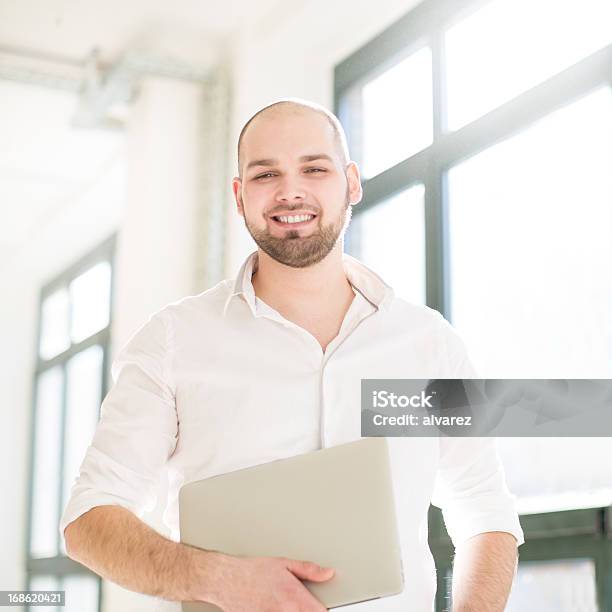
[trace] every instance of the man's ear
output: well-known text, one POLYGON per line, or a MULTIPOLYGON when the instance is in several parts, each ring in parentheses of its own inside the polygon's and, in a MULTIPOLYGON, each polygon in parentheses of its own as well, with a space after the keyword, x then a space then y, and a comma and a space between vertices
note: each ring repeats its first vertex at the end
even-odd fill
POLYGON ((350 161, 346 168, 346 174, 348 186, 349 201, 351 205, 356 205, 362 200, 363 194, 360 177, 359 169, 357 165, 354 161, 350 161))
POLYGON ((232 187, 233 193, 237 208, 237 211, 240 216, 244 217, 244 211, 241 191, 242 187, 242 180, 238 177, 234 177, 232 180, 232 187))

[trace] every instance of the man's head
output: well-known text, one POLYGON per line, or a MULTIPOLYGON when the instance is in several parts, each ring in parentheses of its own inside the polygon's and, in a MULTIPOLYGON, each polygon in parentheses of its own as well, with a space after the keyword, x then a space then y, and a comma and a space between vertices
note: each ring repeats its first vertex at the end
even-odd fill
POLYGON ((244 218, 247 229, 259 247, 276 261, 292 267, 306 267, 319 262, 329 254, 343 234, 350 220, 350 206, 359 202, 362 196, 358 168, 349 159, 344 132, 337 118, 324 108, 310 103, 293 100, 283 100, 263 108, 247 122, 241 132, 238 147, 239 176, 233 179, 233 188, 238 211, 244 218))

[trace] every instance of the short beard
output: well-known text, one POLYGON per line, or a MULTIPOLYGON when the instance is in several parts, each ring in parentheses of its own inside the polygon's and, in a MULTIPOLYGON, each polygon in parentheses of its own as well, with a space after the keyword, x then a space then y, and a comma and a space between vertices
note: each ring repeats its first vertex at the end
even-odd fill
POLYGON ((288 230, 282 238, 272 236, 267 229, 261 230, 250 226, 244 216, 245 225, 251 236, 259 248, 277 262, 295 268, 305 268, 319 263, 330 253, 346 230, 350 222, 351 216, 351 208, 347 189, 343 213, 336 224, 332 223, 326 226, 319 226, 319 230, 306 237, 300 237, 298 230, 288 230))

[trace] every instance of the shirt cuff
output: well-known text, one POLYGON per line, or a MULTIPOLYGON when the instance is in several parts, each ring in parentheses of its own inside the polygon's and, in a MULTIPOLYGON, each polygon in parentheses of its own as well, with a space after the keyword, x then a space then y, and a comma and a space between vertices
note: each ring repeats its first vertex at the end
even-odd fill
POLYGON ((459 500, 454 500, 452 506, 442 510, 445 523, 448 532, 455 547, 471 537, 483 533, 497 531, 509 533, 515 537, 517 542, 517 547, 525 543, 524 534, 520 524, 519 516, 514 507, 514 496, 501 498, 497 495, 485 495, 459 500))
POLYGON ((59 526, 60 534, 63 539, 64 533, 67 526, 81 516, 93 508, 99 506, 120 506, 129 510, 138 516, 138 512, 136 508, 131 506, 127 501, 112 495, 102 495, 98 493, 89 495, 81 495, 78 500, 69 503, 63 513, 59 526))

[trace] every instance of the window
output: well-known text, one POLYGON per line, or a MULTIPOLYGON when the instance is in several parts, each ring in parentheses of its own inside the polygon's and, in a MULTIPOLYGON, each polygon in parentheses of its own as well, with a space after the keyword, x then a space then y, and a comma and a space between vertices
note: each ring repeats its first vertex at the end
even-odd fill
POLYGON ((386 282, 390 283, 397 295, 412 302, 425 303, 425 283, 424 186, 416 185, 364 211, 355 218, 352 229, 353 249, 358 252, 361 260, 376 271, 381 271, 386 282))
MULTIPOLYGON (((335 67, 335 108, 347 132, 352 157, 363 167, 364 202, 353 209, 354 218, 347 237, 347 250, 368 263, 405 298, 434 307, 455 325, 469 347, 483 376, 510 378, 612 378, 612 5, 606 0, 555 2, 550 0, 425 0, 392 26, 335 67)), ((608 511, 612 498, 612 467, 607 459, 609 440, 603 438, 517 439, 499 439, 509 486, 517 495, 527 542, 521 549, 522 564, 511 610, 523 610, 530 597, 538 599, 538 609, 608 609, 612 598, 608 511), (560 601, 551 591, 551 584, 564 581, 567 587, 560 601), (574 529, 575 512, 591 513, 574 529), (538 581, 537 594, 528 584, 538 581)), ((437 608, 442 611, 447 591, 443 583, 452 553, 442 526, 440 539, 432 546, 440 569, 437 608)), ((432 508, 432 532, 438 532, 441 515, 432 508)))
MULTIPOLYGON (((604 507, 524 515, 521 520, 526 542, 520 549, 519 566, 510 597, 505 609, 509 612, 553 611, 558 612, 596 612, 609 609, 606 604, 610 596, 610 587, 607 582, 610 570, 609 564, 610 544, 609 528, 611 516, 611 507, 604 507)), ((436 612, 447 612, 452 609, 452 594, 451 590, 452 572, 450 561, 453 555, 452 547, 437 508, 431 507, 429 521, 429 542, 438 570, 438 587, 436 597, 436 612)))
POLYGON ((612 173, 612 88, 604 86, 527 127, 515 136, 485 150, 451 168, 448 174, 450 318, 466 337, 484 375, 509 377, 606 378, 612 371, 612 173))
POLYGON ((444 31, 444 38, 448 116, 447 123, 450 129, 458 129, 612 42, 612 5, 606 0, 586 0, 563 2, 552 0, 494 0, 444 31), (520 32, 520 44, 515 43, 520 32))
POLYGON ((431 51, 429 47, 423 47, 384 71, 378 76, 365 82, 361 90, 362 141, 360 144, 362 173, 367 178, 373 176, 430 145, 433 137, 431 82, 431 51), (392 139, 387 138, 390 132, 397 136, 392 139))
POLYGON ((507 612, 519 612, 523 610, 536 609, 541 612, 572 612, 579 610, 586 612, 597 612, 595 585, 595 564, 592 559, 572 559, 556 561, 527 561, 521 564, 517 572, 517 578, 506 608, 507 612))
POLYGON ((82 612, 98 612, 100 604, 100 579, 80 565, 66 558, 58 529, 60 514, 67 501, 86 449, 90 442, 98 419, 98 411, 107 386, 107 357, 109 349, 112 299, 112 265, 115 241, 111 238, 42 289, 41 296, 37 360, 34 384, 34 407, 32 423, 32 450, 29 531, 27 557, 28 589, 66 590, 66 609, 82 612))

